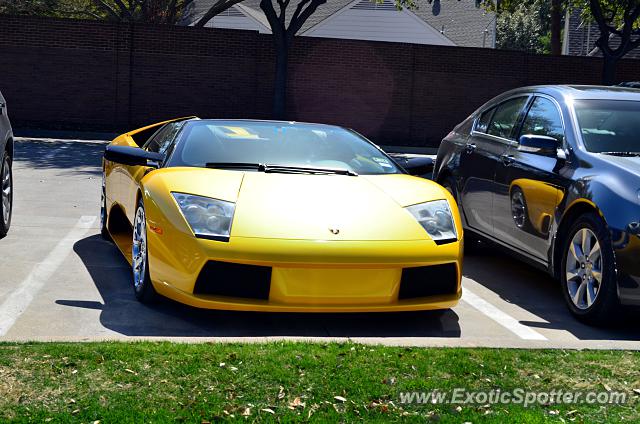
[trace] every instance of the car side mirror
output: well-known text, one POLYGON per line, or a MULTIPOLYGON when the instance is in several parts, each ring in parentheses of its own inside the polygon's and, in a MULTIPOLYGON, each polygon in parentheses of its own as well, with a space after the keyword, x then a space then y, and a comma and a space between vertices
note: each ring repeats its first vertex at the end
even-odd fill
POLYGON ((432 157, 423 155, 402 153, 391 153, 389 155, 394 161, 411 175, 417 176, 428 177, 433 173, 434 167, 434 161, 432 157))
POLYGON ((560 144, 558 140, 552 137, 540 135, 527 134, 521 136, 519 140, 519 145, 518 149, 525 152, 534 153, 549 156, 557 156, 560 144))
POLYGON ((134 166, 148 166, 157 168, 161 162, 165 160, 165 155, 160 153, 147 151, 137 147, 112 145, 106 147, 104 155, 105 160, 125 165, 134 166))

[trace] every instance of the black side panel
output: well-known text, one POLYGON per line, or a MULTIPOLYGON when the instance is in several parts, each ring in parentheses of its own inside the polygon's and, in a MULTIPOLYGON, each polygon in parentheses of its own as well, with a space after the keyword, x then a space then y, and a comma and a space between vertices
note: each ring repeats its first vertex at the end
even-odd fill
POLYGON ((446 264, 442 265, 410 268, 403 269, 399 295, 399 300, 425 297, 439 295, 455 294, 457 291, 458 278, 455 264, 446 264))
POLYGON ((231 297, 269 300, 269 295, 272 269, 267 267, 212 261, 209 261, 203 268, 196 282, 194 290, 194 294, 202 294, 231 297))

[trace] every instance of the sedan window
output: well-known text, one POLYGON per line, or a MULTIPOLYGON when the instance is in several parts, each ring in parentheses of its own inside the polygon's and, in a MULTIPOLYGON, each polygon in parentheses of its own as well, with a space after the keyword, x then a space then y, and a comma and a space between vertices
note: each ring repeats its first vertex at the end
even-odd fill
POLYGON ((486 133, 490 122, 492 117, 495 110, 495 108, 490 109, 490 110, 483 112, 478 121, 476 125, 475 131, 481 132, 482 133, 486 133))
POLYGON ((529 97, 524 96, 522 97, 518 97, 507 101, 498 106, 487 132, 489 134, 500 137, 510 139, 512 133, 522 109, 529 97))
POLYGON ((560 142, 564 140, 564 130, 559 110, 553 102, 548 99, 541 97, 537 97, 533 103, 526 117, 521 131, 521 135, 537 135, 548 136, 554 138, 560 142))

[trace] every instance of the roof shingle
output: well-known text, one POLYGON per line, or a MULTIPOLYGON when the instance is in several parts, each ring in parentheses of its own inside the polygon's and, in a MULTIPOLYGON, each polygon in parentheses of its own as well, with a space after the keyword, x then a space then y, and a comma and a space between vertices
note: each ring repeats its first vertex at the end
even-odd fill
MULTIPOLYGON (((494 30, 493 23, 495 15, 475 6, 475 0, 461 0, 435 1, 430 5, 426 0, 417 1, 417 8, 411 11, 435 29, 441 32, 458 46, 471 47, 490 47, 493 43, 494 30)), ((304 24, 300 32, 303 33, 354 2, 354 0, 329 0, 324 4, 319 6, 315 13, 304 24)), ((215 0, 194 0, 184 17, 183 24, 187 25, 192 24, 205 13, 215 0)), ((260 8, 260 0, 246 0, 241 3, 239 8, 261 22, 268 27, 265 17, 260 8)), ((287 19, 288 21, 300 1, 293 0, 287 8, 287 19)), ((279 8, 274 4, 277 11, 279 8)))

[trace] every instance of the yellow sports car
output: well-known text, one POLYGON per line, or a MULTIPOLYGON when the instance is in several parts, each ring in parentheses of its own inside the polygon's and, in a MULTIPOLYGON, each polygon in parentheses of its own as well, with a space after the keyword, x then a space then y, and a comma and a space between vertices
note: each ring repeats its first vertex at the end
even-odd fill
POLYGON ((136 297, 143 302, 153 301, 158 294, 195 307, 232 310, 314 312, 402 311, 450 308, 456 304, 461 294, 462 229, 456 204, 450 194, 436 183, 409 175, 394 160, 368 140, 350 130, 329 125, 239 120, 205 120, 186 118, 153 125, 121 135, 106 148, 103 162, 102 233, 116 244, 132 266, 132 283, 136 297))

